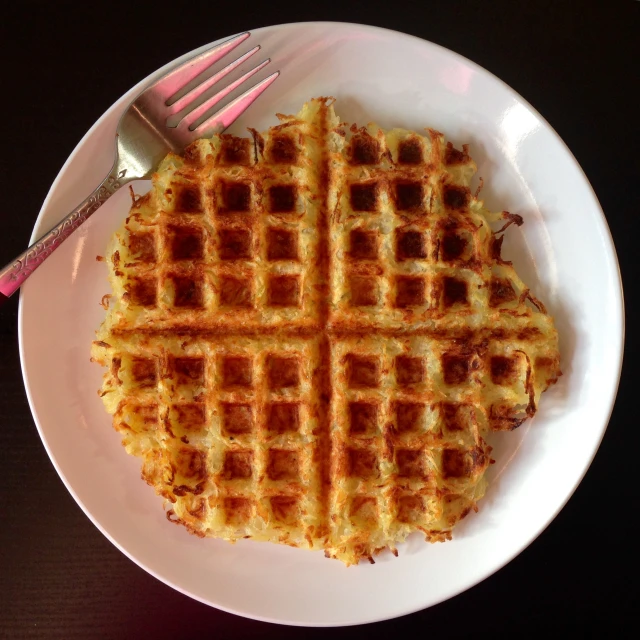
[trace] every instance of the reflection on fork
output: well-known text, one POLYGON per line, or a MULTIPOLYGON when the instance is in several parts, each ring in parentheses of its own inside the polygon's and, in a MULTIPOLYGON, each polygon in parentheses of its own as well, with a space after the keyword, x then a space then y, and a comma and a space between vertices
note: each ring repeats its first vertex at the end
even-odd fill
POLYGON ((166 74, 138 95, 123 113, 116 130, 116 155, 113 167, 108 175, 92 193, 57 225, 0 271, 0 303, 6 301, 47 257, 77 228, 120 188, 131 181, 149 178, 162 159, 170 152, 180 153, 190 142, 205 135, 225 131, 275 80, 280 72, 274 72, 210 115, 215 106, 271 62, 267 58, 218 90, 215 94, 198 104, 198 99, 209 89, 224 79, 260 50, 260 46, 254 47, 190 89, 189 84, 250 37, 249 32, 234 37, 191 58, 166 74))

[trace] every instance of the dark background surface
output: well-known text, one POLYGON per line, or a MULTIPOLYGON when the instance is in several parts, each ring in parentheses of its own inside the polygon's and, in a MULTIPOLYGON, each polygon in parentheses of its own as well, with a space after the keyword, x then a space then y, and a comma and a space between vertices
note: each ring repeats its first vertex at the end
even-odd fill
MULTIPOLYGON (((418 631, 425 637, 457 637, 576 630, 585 634, 604 624, 610 634, 631 634, 632 606, 637 600, 637 582, 629 564, 637 555, 636 533, 625 528, 637 507, 637 415, 634 402, 638 340, 633 321, 637 303, 638 174, 638 103, 633 98, 638 86, 640 3, 634 0, 599 2, 540 1, 340 2, 335 10, 299 9, 289 1, 252 3, 246 2, 173 4, 165 9, 110 3, 23 3, 2 8, 0 42, 4 84, 0 104, 2 143, 0 263, 5 263, 25 247, 42 201, 64 161, 90 126, 120 96, 147 74, 192 48, 233 33, 270 24, 321 19, 369 23, 411 33, 459 52, 496 74, 532 103, 560 134, 580 162, 600 199, 615 240, 625 283, 628 324, 625 368, 618 399, 603 445, 581 486, 549 528, 508 566, 473 589, 431 609, 393 621, 357 628, 307 631, 311 637, 397 637, 418 631)), ((38 437, 25 396, 17 355, 17 296, 0 310, 0 517, 0 637, 84 638, 139 637, 171 638, 218 637, 299 637, 304 631, 246 620, 191 601, 148 575, 111 545, 83 514, 57 476, 38 437)))

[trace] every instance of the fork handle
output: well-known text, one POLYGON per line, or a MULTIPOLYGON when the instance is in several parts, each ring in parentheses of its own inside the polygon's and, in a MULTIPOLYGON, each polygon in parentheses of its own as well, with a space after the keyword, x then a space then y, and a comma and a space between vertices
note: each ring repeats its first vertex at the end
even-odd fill
POLYGON ((58 224, 0 271, 0 307, 43 262, 68 237, 98 209, 123 185, 133 178, 126 178, 127 170, 122 168, 120 164, 116 162, 110 173, 94 191, 77 207, 58 224))

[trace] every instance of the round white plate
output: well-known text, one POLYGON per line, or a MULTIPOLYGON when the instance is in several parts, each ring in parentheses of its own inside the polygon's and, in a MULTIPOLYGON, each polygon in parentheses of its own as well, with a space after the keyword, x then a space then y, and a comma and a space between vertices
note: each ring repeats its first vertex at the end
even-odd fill
MULTIPOLYGON (((256 29, 246 47, 259 42, 281 76, 230 130, 239 133, 249 125, 263 128, 276 123, 275 112, 295 113, 309 97, 335 95, 337 113, 347 121, 363 124, 372 120, 384 127, 437 128, 457 145, 467 141, 485 184, 483 195, 489 207, 523 215, 526 225, 509 231, 503 252, 554 316, 560 335, 564 377, 543 397, 538 415, 518 430, 492 438, 497 462, 489 472, 490 486, 477 514, 470 515, 455 531, 453 542, 431 545, 416 536, 400 547, 399 558, 383 553, 375 563, 348 568, 317 553, 249 541, 235 544, 193 537, 166 520, 159 498, 140 479, 139 460, 126 455, 96 392, 101 383, 102 368, 89 362, 90 343, 105 313, 98 303, 108 289, 105 264, 95 261, 129 210, 130 195, 123 189, 63 245, 22 289, 19 326, 22 367, 30 405, 44 444, 60 476, 80 506, 102 532, 129 557, 160 580, 202 602, 251 618, 298 625, 342 625, 369 622, 406 614, 443 601, 481 581, 516 556, 548 525, 576 488, 597 450, 612 408, 620 372, 623 337, 622 289, 615 252, 603 214, 589 183, 568 149, 541 116, 509 87, 477 65, 439 46, 396 32, 351 24, 305 23, 256 29)), ((83 138, 54 182, 35 226, 33 240, 50 227, 96 186, 111 166, 117 118, 148 78, 116 102, 83 138)), ((149 185, 138 183, 135 190, 142 192, 149 185)))

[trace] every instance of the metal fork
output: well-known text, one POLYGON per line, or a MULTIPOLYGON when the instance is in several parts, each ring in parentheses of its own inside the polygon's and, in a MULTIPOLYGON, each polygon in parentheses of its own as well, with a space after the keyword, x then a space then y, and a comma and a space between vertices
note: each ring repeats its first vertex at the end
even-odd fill
POLYGON ((113 167, 107 176, 95 190, 57 225, 0 271, 0 304, 6 301, 53 251, 119 189, 131 181, 150 178, 159 163, 170 151, 181 153, 190 142, 205 135, 223 131, 235 121, 279 75, 278 70, 256 84, 209 117, 200 122, 204 115, 220 101, 270 62, 268 58, 223 88, 198 106, 191 106, 203 93, 241 65, 261 48, 256 46, 184 94, 180 94, 188 84, 250 37, 250 33, 246 32, 228 40, 188 60, 165 75, 143 91, 129 106, 120 119, 116 134, 116 155, 113 167))

